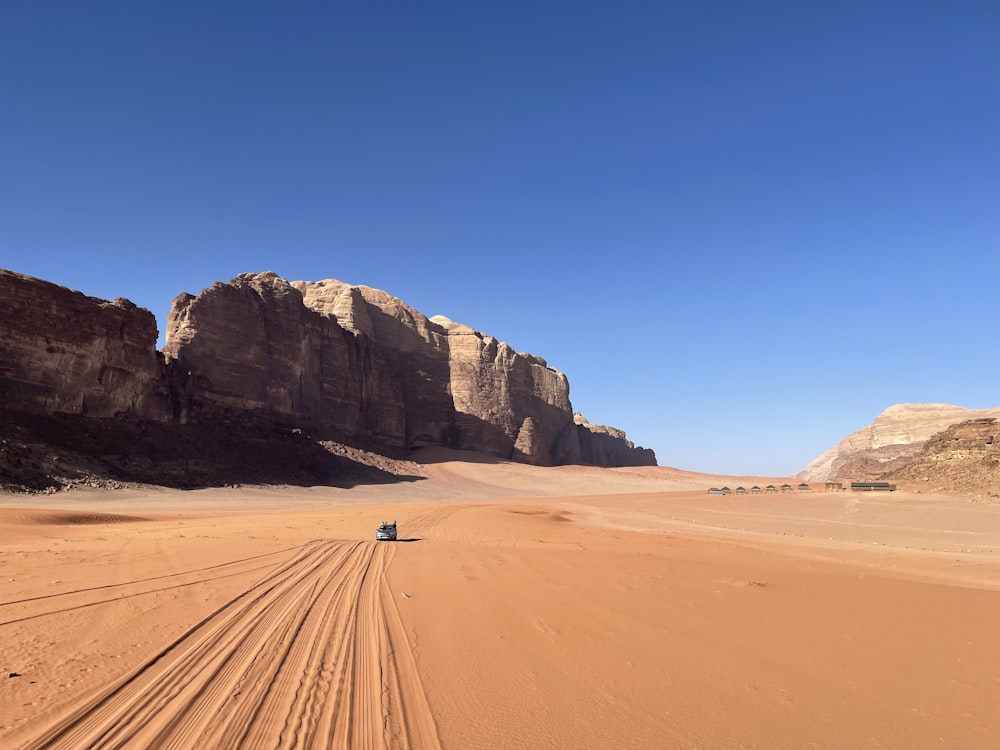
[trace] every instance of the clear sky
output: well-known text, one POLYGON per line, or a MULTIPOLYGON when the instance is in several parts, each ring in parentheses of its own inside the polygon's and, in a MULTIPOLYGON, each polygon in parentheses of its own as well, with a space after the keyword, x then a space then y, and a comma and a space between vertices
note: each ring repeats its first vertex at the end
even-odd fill
POLYGON ((172 298, 248 271, 273 270, 291 280, 333 278, 386 290, 428 315, 443 314, 540 356, 569 376, 573 405, 592 421, 623 428, 636 443, 655 449, 661 465, 730 473, 791 473, 896 402, 945 402, 976 408, 1000 406, 997 289, 1000 256, 1000 3, 989 0, 643 2, 533 1, 148 2, 3 0, 0 4, 0 267, 44 278, 102 298, 126 297, 156 313, 162 333, 172 298))

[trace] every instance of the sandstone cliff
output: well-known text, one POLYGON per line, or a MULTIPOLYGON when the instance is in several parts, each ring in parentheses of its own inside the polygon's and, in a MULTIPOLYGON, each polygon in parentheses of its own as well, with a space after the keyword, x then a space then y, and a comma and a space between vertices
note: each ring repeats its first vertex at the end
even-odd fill
POLYGON ((898 481, 910 481, 924 483, 933 491, 972 493, 982 493, 994 498, 1000 497, 1000 426, 995 418, 981 418, 954 424, 927 440, 920 452, 903 467, 889 473, 885 478, 898 481))
POLYGON ((1000 409, 972 410, 945 404, 900 404, 888 408, 869 425, 852 434, 811 462, 795 476, 805 482, 831 480, 842 481, 878 479, 895 470, 903 467, 919 453, 930 438, 957 423, 978 418, 1000 417, 1000 409))
POLYGON ((391 445, 411 448, 426 445, 449 445, 455 448, 454 409, 448 389, 449 374, 445 334, 425 316, 402 301, 382 291, 363 286, 353 286, 334 280, 316 282, 293 281, 293 286, 301 292, 307 308, 339 325, 364 352, 366 370, 356 375, 362 381, 364 410, 370 419, 354 433, 391 445))
POLYGON ((591 424, 578 412, 573 418, 579 429, 579 440, 581 447, 582 463, 603 466, 656 465, 656 459, 652 450, 634 446, 623 431, 612 427, 591 424), (640 458, 634 465, 626 462, 630 460, 635 460, 635 454, 639 454, 640 458))
POLYGON ((185 402, 177 409, 181 419, 211 408, 272 413, 289 423, 299 424, 320 436, 345 437, 369 445, 405 448, 439 444, 542 465, 586 462, 598 465, 655 465, 653 452, 635 448, 620 432, 581 430, 574 420, 567 378, 539 357, 516 352, 506 343, 440 316, 430 319, 384 291, 348 285, 334 280, 290 283, 272 273, 243 275, 194 295, 177 297, 168 322, 166 356, 183 373, 185 402))
POLYGON ((178 295, 169 314, 165 352, 156 352, 157 329, 152 314, 122 299, 109 303, 36 279, 0 270, 0 418, 0 481, 19 471, 32 475, 25 486, 47 486, 45 477, 71 475, 73 470, 39 458, 60 441, 62 456, 90 450, 109 476, 154 483, 165 476, 175 486, 200 486, 224 475, 230 481, 292 476, 298 481, 326 482, 332 471, 344 473, 343 461, 328 462, 331 445, 340 457, 400 453, 424 445, 444 445, 542 465, 581 463, 607 466, 656 465, 652 451, 635 447, 620 431, 574 420, 566 377, 537 356, 519 353, 503 342, 444 318, 430 319, 384 291, 332 281, 290 283, 273 273, 245 274, 195 294, 178 295), (294 463, 297 470, 284 473, 280 467, 294 463), (101 421, 114 417, 117 428, 101 421))
POLYGON ((446 343, 449 362, 449 385, 457 415, 457 425, 463 440, 479 445, 482 450, 540 465, 581 462, 579 447, 573 438, 573 424, 568 381, 564 374, 552 368, 540 357, 518 353, 505 343, 441 316, 431 319, 447 333, 446 343))
POLYGON ((122 298, 111 302, 91 297, 42 280, 0 269, 0 298, 3 302, 0 322, 0 407, 32 414, 70 413, 109 418, 122 413, 158 420, 167 416, 167 401, 162 358, 156 350, 157 330, 154 315, 122 298))
MULTIPOLYGON (((251 413, 296 425, 322 436, 336 434, 350 439, 370 434, 388 445, 402 443, 395 419, 384 423, 367 411, 366 388, 371 388, 373 379, 365 377, 372 362, 357 340, 334 321, 305 307, 301 292, 274 274, 244 274, 228 284, 217 283, 195 296, 183 294, 175 298, 168 320, 164 353, 171 369, 175 371, 176 415, 185 422, 214 417, 218 412, 251 413)), ((375 389, 391 413, 399 401, 392 387, 380 389, 377 381, 375 389)))

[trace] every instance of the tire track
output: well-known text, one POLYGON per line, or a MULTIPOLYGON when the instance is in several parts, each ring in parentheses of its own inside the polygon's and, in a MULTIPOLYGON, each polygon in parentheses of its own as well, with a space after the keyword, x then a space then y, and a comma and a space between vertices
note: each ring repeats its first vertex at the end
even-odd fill
POLYGON ((274 563, 260 563, 264 559, 295 552, 292 548, 197 569, 169 574, 24 598, 0 603, 0 626, 12 624, 120 601, 189 587, 208 582, 273 568, 274 563), (156 588, 149 588, 146 584, 158 581, 170 582, 156 588), (52 599, 60 602, 59 607, 52 607, 52 599))
POLYGON ((473 506, 470 504, 457 504, 440 507, 419 515, 407 521, 404 529, 405 532, 404 537, 411 537, 417 534, 421 534, 441 523, 460 511, 473 506))
POLYGON ((297 549, 290 560, 276 564, 256 583, 199 622, 132 673, 81 704, 25 744, 24 748, 345 748, 440 748, 436 729, 399 614, 383 575, 395 553, 391 545, 370 542, 312 541, 297 549))
POLYGON ((388 656, 387 672, 389 691, 388 699, 390 703, 405 696, 406 700, 389 712, 390 721, 387 727, 392 741, 390 746, 418 750, 426 749, 441 750, 436 726, 416 664, 414 655, 395 601, 386 579, 382 577, 379 582, 379 595, 384 616, 381 653, 388 656))

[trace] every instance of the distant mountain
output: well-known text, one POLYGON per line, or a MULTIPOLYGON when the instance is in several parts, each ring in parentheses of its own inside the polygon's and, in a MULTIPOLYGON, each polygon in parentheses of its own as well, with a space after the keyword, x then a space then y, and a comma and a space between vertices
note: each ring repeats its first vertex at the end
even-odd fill
POLYGON ((953 425, 971 420, 1000 417, 1000 409, 973 410, 946 404, 900 404, 887 408, 869 425, 853 433, 809 463, 796 477, 804 481, 851 481, 879 479, 908 465, 921 451, 929 440, 953 425))

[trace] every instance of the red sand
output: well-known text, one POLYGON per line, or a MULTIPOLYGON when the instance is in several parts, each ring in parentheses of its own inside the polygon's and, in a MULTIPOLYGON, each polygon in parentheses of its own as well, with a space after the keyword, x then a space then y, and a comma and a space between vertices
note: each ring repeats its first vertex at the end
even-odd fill
POLYGON ((868 495, 809 493, 784 496, 707 497, 707 485, 754 478, 707 478, 667 469, 608 470, 458 463, 443 454, 431 456, 426 481, 352 489, 251 488, 196 492, 146 491, 0 498, 0 738, 3 748, 86 747, 277 748, 281 747, 518 748, 995 748, 1000 746, 1000 507, 916 494, 868 495), (398 519, 401 543, 374 543, 378 521, 398 519))

